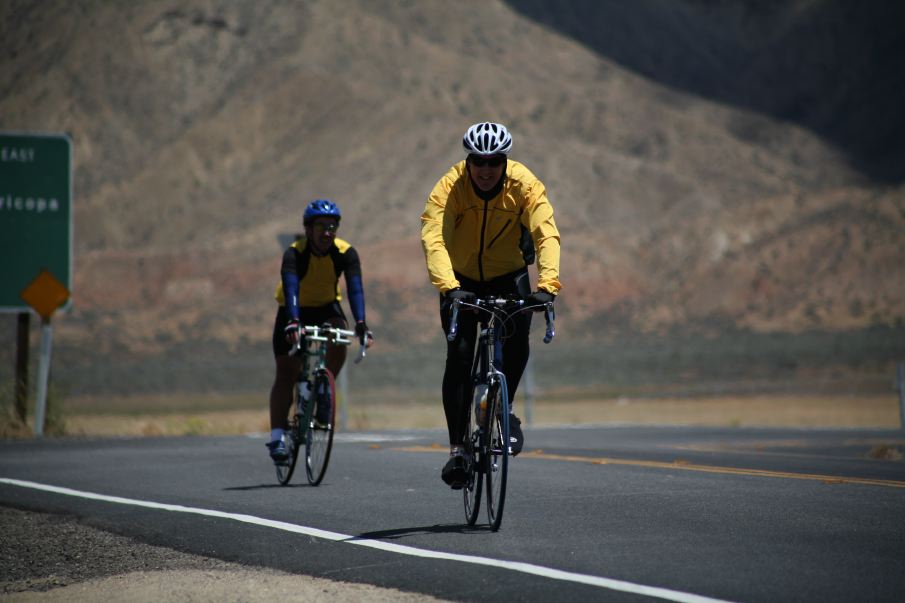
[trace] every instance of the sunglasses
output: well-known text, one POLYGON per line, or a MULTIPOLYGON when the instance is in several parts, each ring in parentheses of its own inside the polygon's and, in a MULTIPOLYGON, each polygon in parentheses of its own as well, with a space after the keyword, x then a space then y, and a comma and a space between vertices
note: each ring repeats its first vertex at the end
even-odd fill
POLYGON ((338 224, 332 223, 312 223, 312 229, 317 232, 336 232, 338 228, 338 224))
POLYGON ((506 158, 502 156, 497 155, 493 156, 469 156, 468 161, 470 164, 476 167, 481 167, 488 166, 494 168, 499 167, 505 163, 506 158))

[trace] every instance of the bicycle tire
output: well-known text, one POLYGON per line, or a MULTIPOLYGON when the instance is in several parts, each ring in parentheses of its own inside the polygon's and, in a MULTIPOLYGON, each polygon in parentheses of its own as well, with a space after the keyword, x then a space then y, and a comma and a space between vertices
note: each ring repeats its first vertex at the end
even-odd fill
MULTIPOLYGON (((288 442, 291 447, 289 455, 285 463, 279 463, 275 464, 277 478, 279 483, 284 486, 288 484, 294 472, 297 462, 301 441, 301 432, 299 427, 301 420, 297 414, 290 420, 288 429, 286 433, 288 442)), ((299 399, 298 388, 300 384, 296 387, 295 399, 299 399)))
MULTIPOLYGON (((483 472, 480 464, 483 460, 483 455, 480 454, 480 433, 477 428, 477 422, 474 410, 474 403, 468 412, 465 447, 465 452, 467 463, 466 483, 463 489, 463 495, 466 520, 469 526, 474 526, 479 515, 483 483, 483 472)), ((475 397, 475 393, 472 393, 472 401, 475 397)))
POLYGON ((324 369, 315 375, 312 397, 316 405, 307 426, 305 441, 306 457, 306 471, 309 484, 316 486, 320 484, 326 472, 331 453, 335 421, 336 402, 334 377, 328 369, 324 369), (318 415, 329 420, 325 422, 317 420, 318 415), (328 410, 323 410, 325 405, 328 410))
POLYGON ((505 500, 508 472, 509 450, 509 424, 508 401, 506 400, 505 387, 500 381, 496 381, 489 386, 487 412, 485 419, 485 431, 487 439, 487 453, 483 468, 487 484, 486 500, 488 521, 493 532, 497 531, 501 525, 505 500))

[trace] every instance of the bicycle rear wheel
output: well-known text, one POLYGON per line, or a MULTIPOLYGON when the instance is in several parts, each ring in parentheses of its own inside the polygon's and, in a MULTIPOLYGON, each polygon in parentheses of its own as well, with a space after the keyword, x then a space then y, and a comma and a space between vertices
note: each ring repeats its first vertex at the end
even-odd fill
POLYGON ((469 526, 475 525, 479 514, 483 483, 483 473, 479 464, 483 459, 483 455, 479 455, 479 449, 480 445, 479 434, 473 408, 469 410, 466 434, 465 453, 468 464, 466 482, 463 488, 465 515, 469 526))
POLYGON ((332 445, 335 421, 335 384, 333 375, 329 370, 325 369, 315 375, 312 398, 315 402, 315 407, 307 426, 306 438, 306 468, 308 480, 311 485, 318 485, 324 477, 329 461, 332 445))
POLYGON ((300 436, 299 425, 299 417, 294 417, 290 422, 289 427, 286 433, 286 442, 290 446, 289 455, 286 461, 275 464, 277 478, 280 485, 287 485, 293 475, 297 462, 299 451, 300 436))
POLYGON ((500 382, 496 381, 491 386, 488 392, 488 398, 485 433, 487 438, 487 453, 483 468, 486 476, 487 488, 486 498, 488 519, 492 530, 497 531, 501 523, 505 501, 509 455, 509 423, 508 402, 505 395, 505 389, 500 382))

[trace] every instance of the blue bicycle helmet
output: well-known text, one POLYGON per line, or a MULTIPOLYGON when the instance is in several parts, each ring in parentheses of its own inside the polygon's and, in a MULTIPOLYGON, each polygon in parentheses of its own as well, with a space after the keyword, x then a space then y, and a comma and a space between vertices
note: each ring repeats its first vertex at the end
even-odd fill
POLYGON ((308 226, 315 218, 323 216, 334 217, 338 220, 342 219, 339 207, 331 201, 326 199, 316 199, 310 203, 306 208, 303 215, 303 225, 308 226))

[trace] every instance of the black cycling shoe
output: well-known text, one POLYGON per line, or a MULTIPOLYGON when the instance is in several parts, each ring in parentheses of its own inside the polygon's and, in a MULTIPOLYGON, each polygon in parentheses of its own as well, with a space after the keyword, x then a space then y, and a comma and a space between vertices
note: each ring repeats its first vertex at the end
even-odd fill
POLYGON ((466 470, 466 461, 463 455, 457 455, 451 457, 443 468, 441 474, 443 481, 453 489, 457 490, 463 488, 467 479, 466 470))
POLYGON ((520 425, 521 421, 518 417, 511 413, 510 412, 509 419, 510 441, 510 453, 513 457, 519 454, 523 448, 524 438, 520 425))

